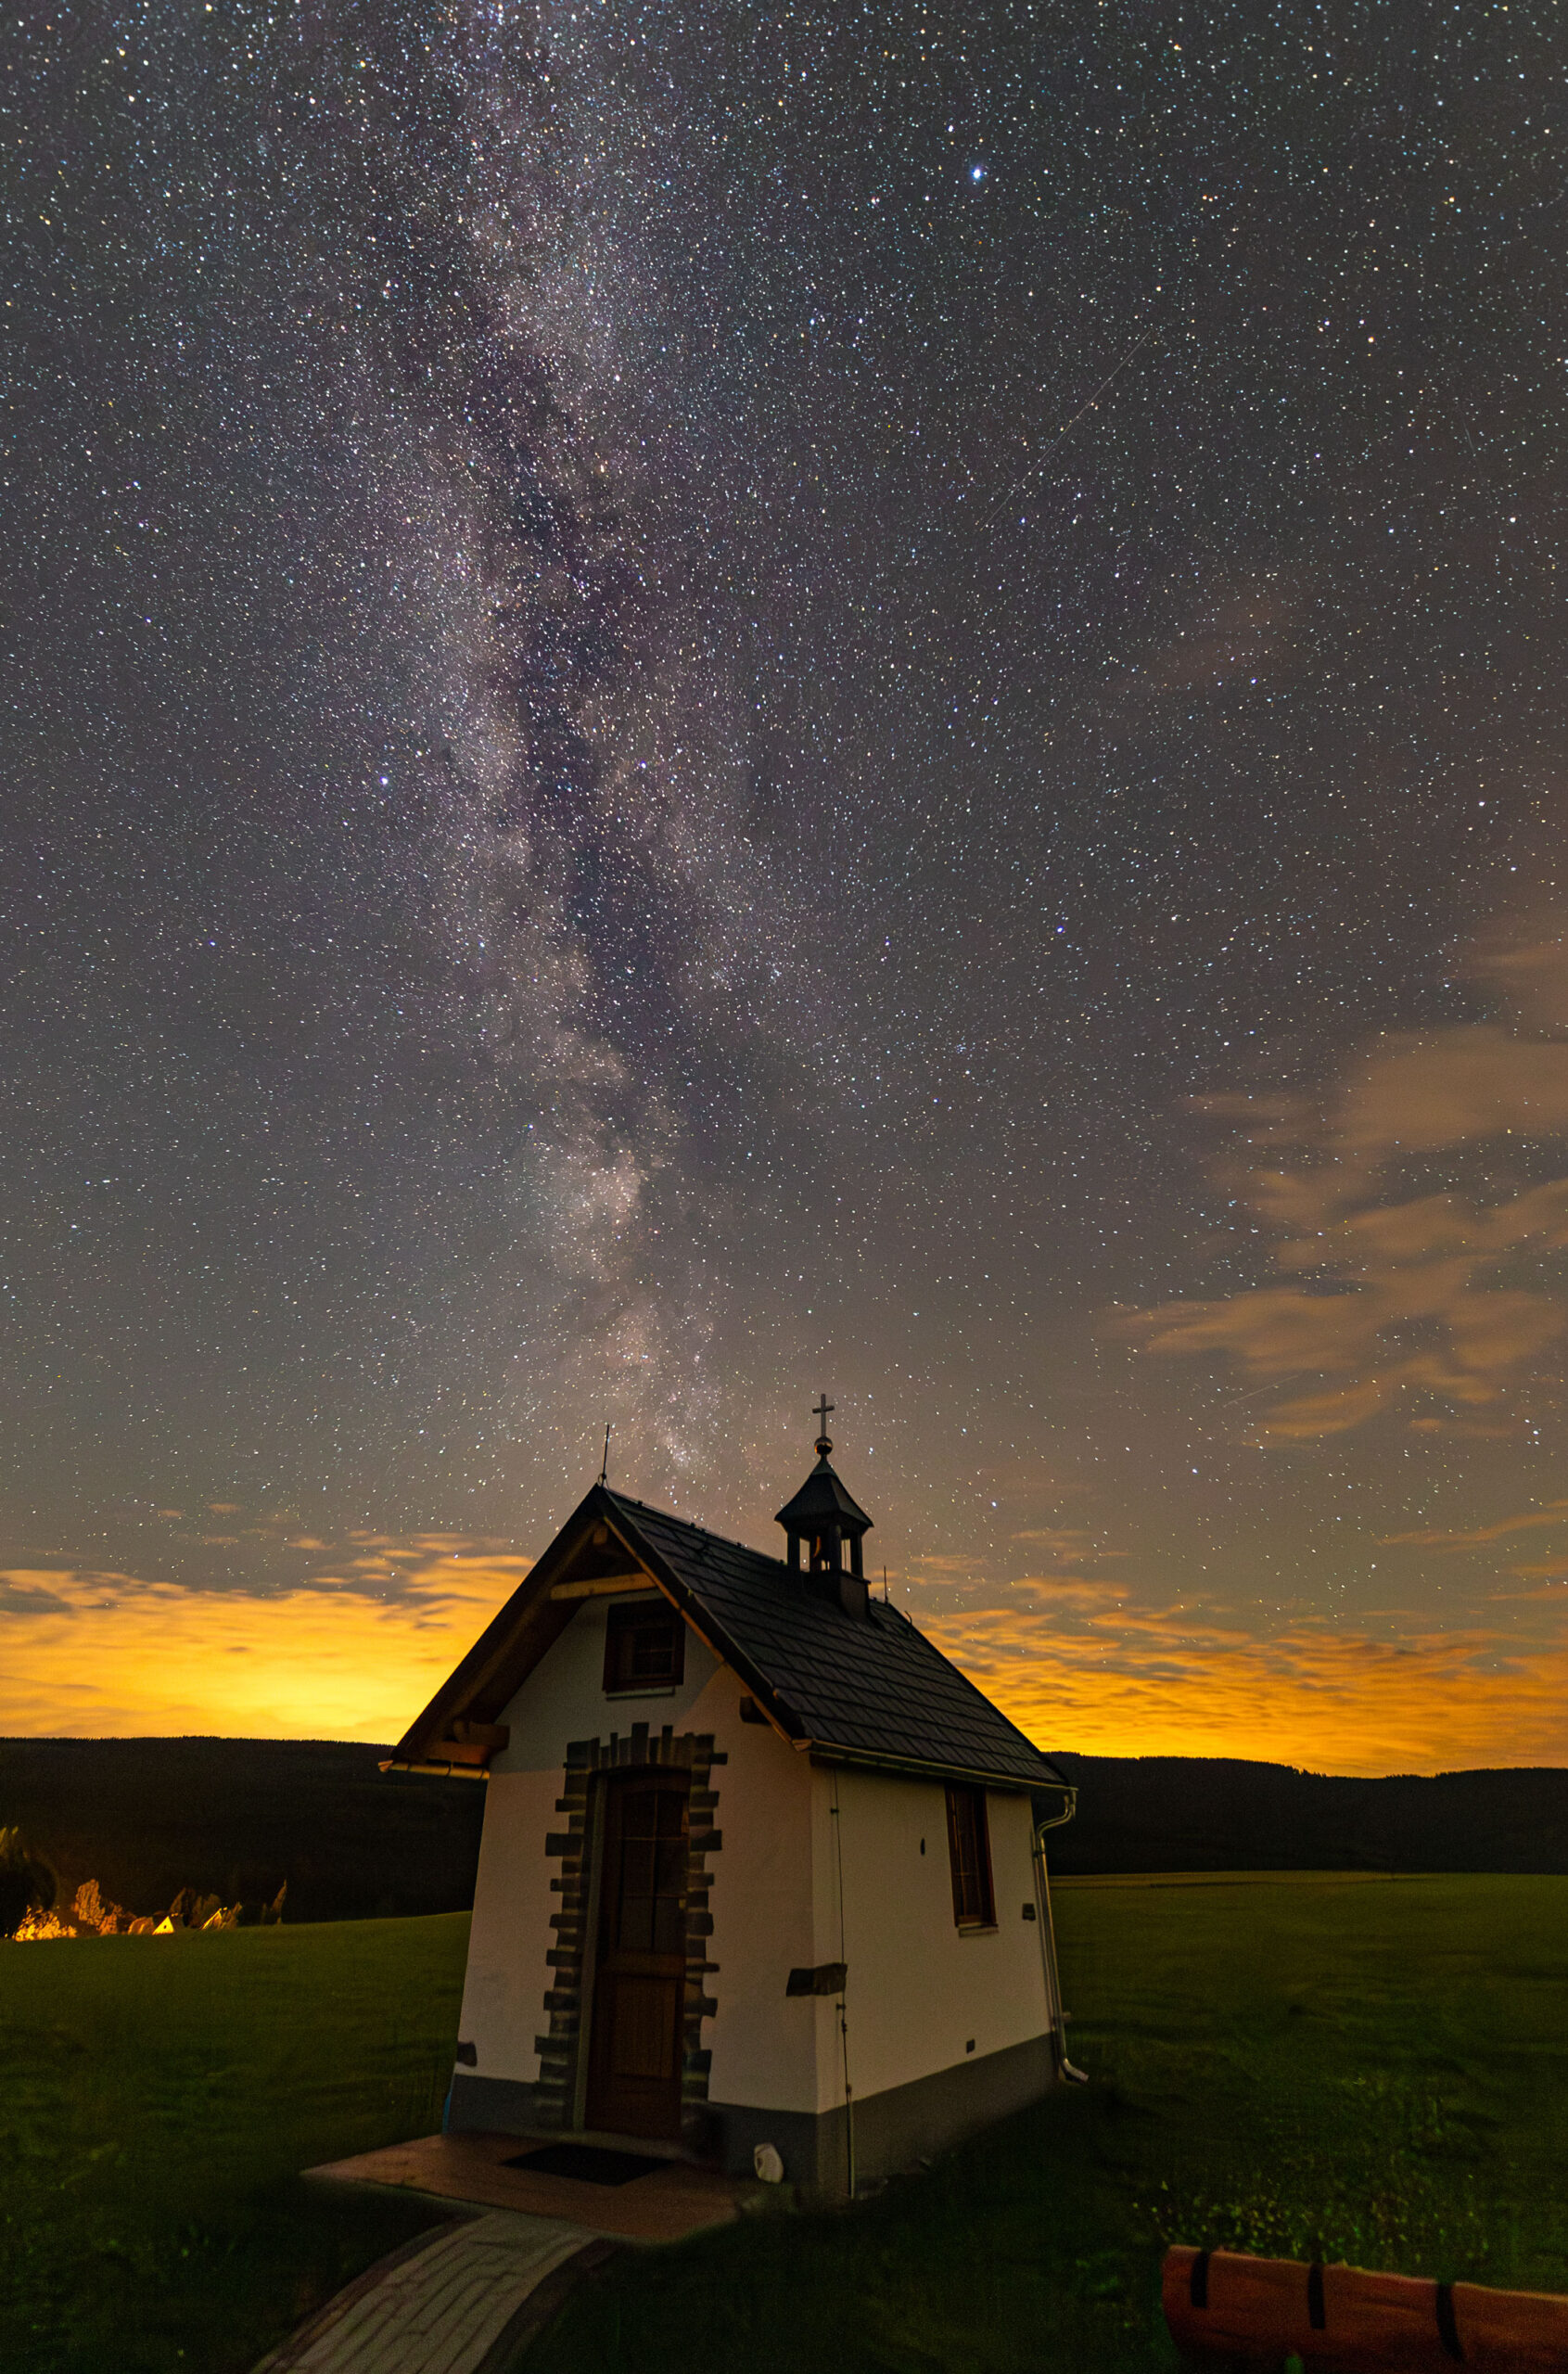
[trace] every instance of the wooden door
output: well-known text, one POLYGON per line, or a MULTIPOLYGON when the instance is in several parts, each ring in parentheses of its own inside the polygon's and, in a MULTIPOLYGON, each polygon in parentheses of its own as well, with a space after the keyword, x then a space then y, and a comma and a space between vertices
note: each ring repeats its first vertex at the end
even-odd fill
POLYGON ((684 1984, 689 1775, 650 1769, 614 1777, 606 1787, 586 2111, 590 2129, 671 2138, 680 2134, 684 1984))

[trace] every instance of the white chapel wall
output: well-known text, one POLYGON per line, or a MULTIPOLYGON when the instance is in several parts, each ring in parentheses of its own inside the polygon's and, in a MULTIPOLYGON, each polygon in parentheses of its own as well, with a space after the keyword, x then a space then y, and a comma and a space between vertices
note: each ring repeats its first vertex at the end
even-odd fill
POLYGON ((460 2039, 476 2047, 475 2075, 533 2084, 540 2070, 533 2040, 548 2024, 542 2004, 548 1982, 549 1916, 555 1904, 548 1883, 556 1866, 546 1862, 542 1850, 546 1830, 560 1823, 553 1808, 561 1787, 558 1772, 495 1771, 488 1784, 460 2023, 460 2039))
POLYGON ((474 2074, 533 2084, 540 2071, 533 2038, 546 2029, 555 1863, 544 1856, 545 1836, 565 1823, 556 1810, 569 1741, 628 1733, 634 1723, 710 1733, 728 1761, 713 1769, 722 1847, 709 1857, 713 2016, 703 2028, 712 2057, 708 2097, 717 2103, 822 2113, 843 2102, 843 2070, 835 1999, 784 1995, 789 1969, 848 1960, 850 2080, 860 2099, 965 2061, 1005 2049, 1046 2031, 1039 1928, 1021 1915, 1033 1895, 1028 1798, 992 1793, 988 1798, 998 1928, 988 1934, 961 1935, 953 1922, 944 1791, 939 1783, 811 1763, 766 1726, 740 1722, 741 1683, 688 1630, 683 1683, 666 1694, 607 1698, 602 1689, 606 1606, 588 1601, 504 1711, 511 1742, 492 1759, 460 2030, 478 2050, 474 2074))
MULTIPOLYGON (((962 1934, 954 1923, 944 1790, 942 1784, 846 1768, 818 1771, 819 1838, 833 1826, 831 1808, 835 1783, 843 1866, 850 2080, 860 2099, 1042 2036, 1047 2023, 1039 1924, 1023 1917, 1023 1906, 1034 1900, 1028 1797, 990 1792, 988 1799, 997 1926, 991 1933, 962 1934)), ((822 2108, 842 2098, 842 2082, 836 2096, 828 2086, 822 2108)), ((826 1875, 835 1895, 836 1868, 826 1875)))
POLYGON ((549 1885, 560 1866, 544 1856, 545 1836, 565 1825, 556 1809, 569 1741, 627 1733, 637 1721, 685 1729, 712 1728, 693 1711, 720 1667, 702 1643, 688 1633, 683 1681, 664 1694, 606 1697, 602 1687, 606 1615, 604 1602, 585 1602, 501 1715, 512 1736, 492 1759, 477 1877, 460 2034, 477 2048, 476 2075, 533 2084, 540 2072, 533 2040, 549 2027, 543 2001, 554 1977, 546 1958, 556 1939, 549 1922, 560 1901, 549 1885))
POLYGON ((637 1722, 646 1722, 656 1734, 668 1723, 678 1731, 711 1728, 692 1720, 692 1711, 720 1666, 699 1638, 687 1631, 682 1682, 672 1690, 607 1697, 602 1688, 608 1606, 639 1602, 641 1594, 583 1602, 564 1631, 506 1707, 500 1719, 510 1727, 510 1744, 492 1758, 492 1771, 564 1769, 567 1743, 587 1737, 626 1736, 637 1722))
POLYGON ((822 2005, 816 1997, 785 1997, 788 1971, 821 1960, 813 1921, 811 1836, 812 1774, 808 1759, 767 1727, 739 1721, 742 1689, 734 1675, 720 1669, 704 1700, 704 1722, 730 1760, 713 1772, 723 1848, 708 1861, 715 1928, 709 1952, 719 1967, 708 1984, 719 2010, 703 2033, 712 2053, 708 2097, 717 2103, 814 2112, 819 2107, 817 2072, 822 2005))
POLYGON ((768 1727, 740 1721, 741 1683, 688 1629, 682 1684, 667 1693, 607 1697, 602 1689, 607 1605, 588 1601, 504 1711, 510 1743, 492 1758, 465 1977, 461 2036, 477 2047, 476 2075, 535 2083, 540 2070, 533 2039, 549 2026, 542 1998, 553 1984, 551 1917, 560 1904, 549 1883, 560 1866, 544 1856, 545 1838, 565 1824, 556 1809, 569 1742, 627 1734, 635 1723, 711 1734, 728 1760, 711 1773, 723 1846, 708 1859, 714 1934, 708 1955, 719 1966, 707 1983, 719 2009, 703 2031, 713 2056, 708 2093, 715 2101, 809 2112, 820 2107, 816 2058, 821 2036, 836 2050, 831 2004, 784 1997, 788 1970, 835 1956, 813 1928, 810 1765, 768 1727))

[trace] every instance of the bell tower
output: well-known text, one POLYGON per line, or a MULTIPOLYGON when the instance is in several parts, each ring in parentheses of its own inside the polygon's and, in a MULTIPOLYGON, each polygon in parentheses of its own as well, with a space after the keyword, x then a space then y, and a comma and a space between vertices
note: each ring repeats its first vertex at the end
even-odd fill
POLYGON ((798 1571, 804 1544, 807 1571, 836 1581, 840 1602, 849 1614, 865 1614, 869 1602, 863 1574, 862 1541, 873 1522, 847 1490, 829 1462, 833 1443, 826 1432, 826 1421, 835 1407, 823 1395, 815 1409, 820 1429, 815 1445, 818 1462, 793 1498, 777 1513, 775 1521, 784 1527, 788 1542, 788 1564, 798 1571))

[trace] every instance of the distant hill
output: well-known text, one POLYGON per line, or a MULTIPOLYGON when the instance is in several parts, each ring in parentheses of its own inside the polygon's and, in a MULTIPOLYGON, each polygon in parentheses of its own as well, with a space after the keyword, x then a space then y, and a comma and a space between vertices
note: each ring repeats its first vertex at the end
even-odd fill
POLYGON ((135 1914, 167 1908, 182 1886, 225 1901, 265 1902, 287 1881, 287 1920, 312 1921, 441 1912, 471 1907, 485 1784, 379 1772, 376 1762, 391 1750, 369 1744, 190 1738, 164 1739, 0 1739, 0 1826, 19 1825, 28 1842, 55 1864, 67 1902, 82 1880, 97 1879, 104 1895, 135 1914))
POLYGON ((1262 1762, 1177 1757, 1115 1758, 1052 1753, 1052 1762, 1080 1791, 1077 1819, 1049 1837, 1050 1868, 1062 1874, 1171 1870, 1241 1869, 1372 1870, 1568 1873, 1568 1768, 1476 1769, 1431 1777, 1335 1778, 1262 1762))
MULTIPOLYGON (((470 1907, 485 1796, 483 1783, 379 1772, 389 1748, 349 1743, 181 1738, 113 1740, 0 1739, 0 1828, 16 1823, 57 1868, 67 1901, 83 1880, 96 1878, 105 1895, 136 1914, 167 1908, 181 1888, 261 1904, 287 1881, 287 1920, 307 1921, 431 1913, 470 1907)), ((1370 1780, 1328 1778, 1269 1763, 1193 1758, 1110 1758, 1057 1753, 1052 1761, 1080 1790, 1077 1819, 1050 1836, 1051 1869, 1061 1874, 1172 1870, 1284 1869, 1568 1872, 1568 1769, 1491 1770, 1370 1780)))

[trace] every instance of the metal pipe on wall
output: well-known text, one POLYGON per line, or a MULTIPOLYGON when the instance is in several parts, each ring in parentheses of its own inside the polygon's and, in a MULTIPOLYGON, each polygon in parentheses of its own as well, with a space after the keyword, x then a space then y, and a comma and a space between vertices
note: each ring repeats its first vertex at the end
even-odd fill
MULTIPOLYGON (((841 1989, 837 2003, 843 2069, 846 2114, 848 2200, 853 2202, 856 2192, 856 2169, 853 2096, 849 2071, 846 1993, 841 1989)), ((845 1926, 843 1855, 838 1772, 833 1769, 831 1812, 834 1824, 837 1883, 839 1927, 839 1960, 847 1974, 848 1962, 845 1926)))
POLYGON ((1044 1846, 1044 1833, 1071 1820, 1076 1813, 1077 1789, 1064 1785, 1064 1809, 1059 1816, 1032 1824, 1032 1849, 1042 1968, 1058 2075, 1071 2083, 1089 2083, 1087 2074, 1077 2068, 1068 2057, 1056 1944, 1044 1846))

